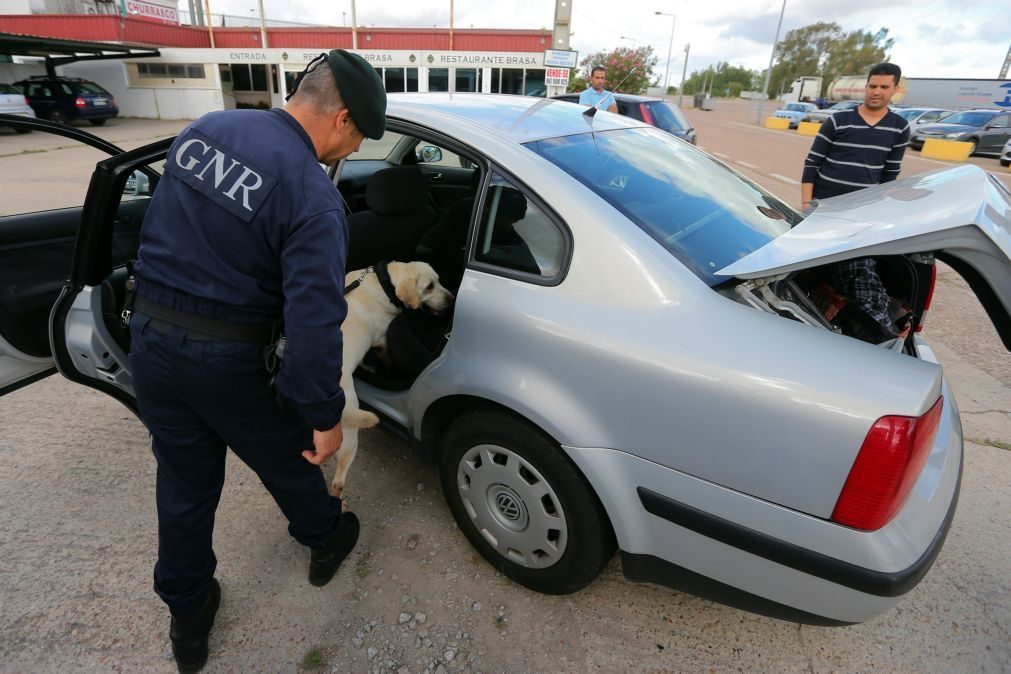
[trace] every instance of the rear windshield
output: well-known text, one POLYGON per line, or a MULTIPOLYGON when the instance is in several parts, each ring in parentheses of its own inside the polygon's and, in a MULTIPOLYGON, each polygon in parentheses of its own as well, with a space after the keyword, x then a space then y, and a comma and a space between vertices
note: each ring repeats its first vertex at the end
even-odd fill
POLYGON ((785 110, 792 111, 803 112, 807 112, 809 109, 809 107, 803 104, 799 103, 792 103, 785 106, 785 110))
POLYGON ((11 85, 7 84, 0 84, 0 94, 16 94, 20 95, 22 93, 11 85))
POLYGON ((781 201, 694 147, 658 130, 638 128, 575 135, 530 142, 525 145, 572 176, 607 202, 653 238, 710 286, 726 281, 726 277, 716 277, 715 272, 766 244, 800 221, 800 216, 781 201))
POLYGON ((106 95, 109 93, 98 85, 90 82, 79 82, 78 86, 82 92, 90 93, 95 94, 106 95))
POLYGON ((943 123, 948 124, 958 124, 976 127, 980 127, 986 124, 997 112, 990 113, 986 112, 964 112, 948 116, 943 119, 943 123))
POLYGON ((924 112, 922 109, 895 109, 894 112, 903 118, 908 120, 913 118, 924 112))
POLYGON ((654 121, 655 126, 669 132, 679 132, 687 131, 691 126, 684 114, 680 109, 664 101, 658 101, 646 104, 649 111, 654 121))

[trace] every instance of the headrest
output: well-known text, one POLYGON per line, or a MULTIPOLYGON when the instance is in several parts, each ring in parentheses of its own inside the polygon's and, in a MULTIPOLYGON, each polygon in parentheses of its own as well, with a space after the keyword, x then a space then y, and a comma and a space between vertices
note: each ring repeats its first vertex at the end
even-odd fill
POLYGON ((418 210, 427 205, 428 195, 424 177, 418 166, 398 166, 382 170, 374 174, 367 184, 365 197, 369 209, 381 215, 397 215, 418 210))

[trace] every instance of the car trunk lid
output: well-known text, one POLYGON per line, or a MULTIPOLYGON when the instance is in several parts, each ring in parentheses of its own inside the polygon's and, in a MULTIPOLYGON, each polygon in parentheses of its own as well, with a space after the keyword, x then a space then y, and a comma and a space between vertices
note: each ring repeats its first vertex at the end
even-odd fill
POLYGON ((936 171, 864 189, 822 202, 813 214, 789 231, 748 255, 718 271, 717 275, 747 280, 766 278, 856 258, 920 253, 933 254, 956 269, 967 281, 988 313, 1006 347, 1011 351, 1011 193, 1007 187, 978 167, 966 165, 936 171))

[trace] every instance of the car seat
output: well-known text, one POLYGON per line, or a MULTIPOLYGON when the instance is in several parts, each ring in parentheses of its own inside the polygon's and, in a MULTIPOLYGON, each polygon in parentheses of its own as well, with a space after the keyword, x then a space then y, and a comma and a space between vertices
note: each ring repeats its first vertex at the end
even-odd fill
POLYGON ((436 213, 429 203, 428 193, 423 174, 417 166, 397 166, 379 171, 370 178, 366 188, 365 199, 369 210, 353 213, 347 217, 350 237, 348 257, 346 267, 348 271, 366 268, 382 260, 393 261, 410 261, 420 240, 436 220, 436 213))

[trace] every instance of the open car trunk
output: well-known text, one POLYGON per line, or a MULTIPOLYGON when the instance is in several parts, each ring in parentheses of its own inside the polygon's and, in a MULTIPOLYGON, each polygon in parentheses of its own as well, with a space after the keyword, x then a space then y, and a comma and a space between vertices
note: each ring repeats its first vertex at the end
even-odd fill
POLYGON ((793 229, 716 273, 742 281, 733 287, 740 299, 755 307, 872 342, 886 342, 898 351, 905 347, 905 335, 919 328, 931 294, 934 258, 946 262, 965 278, 991 319, 1006 348, 1011 349, 1011 191, 977 166, 968 165, 932 172, 873 187, 822 202, 816 211, 793 229), (886 341, 865 318, 844 309, 854 301, 839 286, 840 270, 859 260, 870 260, 887 292, 889 312, 901 337, 886 341))

